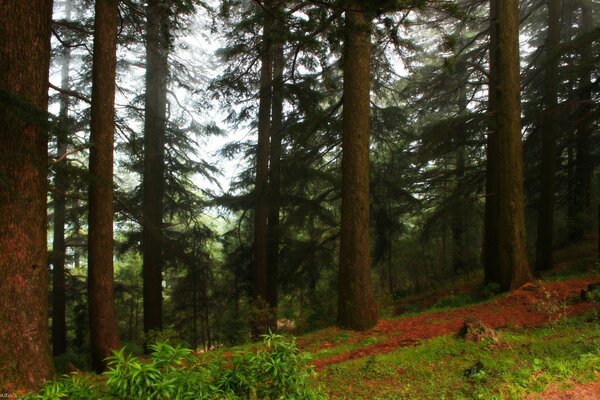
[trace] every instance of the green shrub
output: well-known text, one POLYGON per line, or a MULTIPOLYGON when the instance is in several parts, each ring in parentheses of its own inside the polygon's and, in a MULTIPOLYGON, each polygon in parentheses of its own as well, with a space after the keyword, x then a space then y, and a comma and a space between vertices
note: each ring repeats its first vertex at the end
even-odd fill
POLYGON ((152 352, 148 360, 144 360, 127 353, 124 348, 115 352, 109 359, 109 369, 101 377, 90 374, 73 374, 49 383, 38 393, 25 396, 27 400, 57 400, 61 399, 80 400, 181 400, 228 399, 321 399, 326 397, 318 390, 312 387, 313 368, 308 365, 308 356, 300 351, 296 346, 295 341, 290 341, 279 335, 271 334, 264 336, 264 346, 252 352, 237 352, 228 359, 199 357, 189 349, 163 342, 159 342, 151 346, 152 352))

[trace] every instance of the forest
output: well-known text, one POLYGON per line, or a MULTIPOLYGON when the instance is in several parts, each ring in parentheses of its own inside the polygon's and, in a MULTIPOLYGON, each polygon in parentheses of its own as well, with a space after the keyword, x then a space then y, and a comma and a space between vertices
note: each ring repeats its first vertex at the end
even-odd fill
POLYGON ((548 324, 530 334, 556 354, 566 347, 578 353, 573 376, 557 372, 550 356, 526 351, 518 357, 532 357, 526 376, 577 379, 600 380, 600 159, 600 0, 0 0, 0 396, 48 399, 237 399, 404 398, 501 399, 524 398, 534 383, 514 387, 521 375, 510 375, 511 390, 494 388, 501 375, 484 355, 519 350, 523 331, 497 331, 531 312, 548 324), (453 367, 467 384, 463 394, 453 383, 422 398, 407 388, 423 375, 412 376, 398 347, 425 363, 433 356, 416 343, 427 340, 428 352, 473 354, 470 364, 453 367), (404 374, 411 377, 403 387, 374 395, 368 383, 404 374), (429 308, 441 318, 460 318, 460 326, 421 322, 419 314, 429 308), (368 381, 364 387, 344 380, 359 375, 368 381), (422 323, 436 329, 438 333, 418 333, 422 323), (578 336, 576 344, 555 338, 578 336), (466 344, 454 338, 460 327, 466 344))

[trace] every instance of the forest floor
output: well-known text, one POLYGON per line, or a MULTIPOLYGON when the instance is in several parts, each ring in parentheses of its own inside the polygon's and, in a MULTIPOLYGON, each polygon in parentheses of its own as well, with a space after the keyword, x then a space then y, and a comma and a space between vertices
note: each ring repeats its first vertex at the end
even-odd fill
MULTIPOLYGON (((385 317, 371 330, 359 333, 330 328, 303 336, 298 347, 313 354, 313 363, 319 373, 321 383, 332 398, 428 399, 524 398, 529 399, 600 399, 600 357, 600 303, 583 298, 582 294, 600 283, 600 275, 595 263, 594 244, 590 242, 571 247, 556 254, 557 265, 538 280, 509 293, 481 300, 482 284, 469 284, 409 300, 422 306, 432 304, 429 310, 415 314, 385 317), (579 331, 591 347, 573 348, 572 353, 560 353, 568 348, 579 331), (448 382, 445 386, 423 390, 427 384, 422 381, 419 388, 411 390, 410 386, 424 379, 442 380, 448 382), (420 356, 431 361, 427 371, 412 365, 420 356), (590 351, 597 357, 589 368, 583 367, 585 356, 590 351), (502 370, 508 365, 518 374, 514 376, 502 370), (405 353, 412 353, 413 361, 406 359, 401 355, 403 348, 405 353), (517 385, 509 381, 522 379, 519 374, 526 375, 517 385), (498 389, 490 386, 498 386, 501 381, 506 387, 498 389), (531 350, 540 346, 539 352, 531 350)), ((394 311, 415 308, 402 299, 392 306, 394 311)))

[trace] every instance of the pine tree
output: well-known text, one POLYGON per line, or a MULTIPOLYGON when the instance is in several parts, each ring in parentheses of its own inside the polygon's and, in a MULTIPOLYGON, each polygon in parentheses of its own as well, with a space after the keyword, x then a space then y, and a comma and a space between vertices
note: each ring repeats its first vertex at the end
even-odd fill
POLYGON ((0 240, 0 353, 0 392, 13 392, 17 389, 37 389, 53 372, 48 328, 47 213, 46 209, 47 189, 47 134, 48 74, 50 59, 50 41, 52 10, 52 0, 38 0, 27 2, 1 0, 0 5, 0 102, 0 240))
POLYGON ((544 66, 545 70, 544 102, 545 106, 543 123, 540 203, 538 220, 536 270, 546 270, 552 267, 553 262, 552 253, 553 249, 554 215, 554 203, 556 164, 556 149, 557 131, 559 126, 557 104, 559 77, 558 71, 560 58, 559 52, 561 23, 560 19, 561 7, 561 0, 547 0, 548 12, 548 30, 545 48, 546 61, 544 66))
POLYGON ((92 359, 93 368, 97 371, 101 371, 106 367, 105 358, 111 355, 111 350, 119 348, 119 341, 114 298, 113 241, 113 149, 115 124, 114 115, 116 60, 118 21, 118 0, 96 0, 95 7, 94 38, 92 75, 92 98, 90 128, 90 168, 88 258, 88 304, 90 316, 90 324, 92 359))
POLYGON ((484 245, 486 282, 493 282, 499 284, 502 290, 514 289, 531 279, 525 248, 522 151, 520 123, 519 19, 518 0, 490 0, 491 18, 490 63, 490 103, 492 118, 492 128, 488 134, 486 204, 486 234, 484 245))
POLYGON ((375 325, 378 318, 377 306, 373 295, 371 279, 370 213, 370 193, 369 178, 370 172, 369 149, 370 121, 371 43, 371 24, 370 17, 359 1, 349 1, 345 8, 345 30, 343 64, 344 77, 343 110, 341 234, 340 238, 338 323, 341 327, 358 330, 366 330, 375 325))
POLYGON ((165 185, 165 147, 167 98, 169 31, 168 10, 161 0, 150 0, 147 5, 146 58, 144 141, 143 202, 143 220, 142 235, 144 299, 144 333, 162 329, 162 278, 164 242, 162 233, 165 185))

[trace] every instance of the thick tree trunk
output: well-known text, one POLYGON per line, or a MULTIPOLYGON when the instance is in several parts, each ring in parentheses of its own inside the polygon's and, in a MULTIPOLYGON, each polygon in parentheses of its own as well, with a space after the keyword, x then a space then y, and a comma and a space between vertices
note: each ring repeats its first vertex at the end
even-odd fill
POLYGON ((47 214, 47 150, 46 113, 48 101, 48 73, 50 57, 50 41, 52 6, 52 0, 15 1, 0 0, 0 85, 0 280, 0 389, 0 393, 11 393, 18 389, 36 389, 53 374, 48 327, 47 214))
MULTIPOLYGON (((259 102, 258 129, 258 138, 256 158, 255 203, 254 230, 253 294, 256 307, 262 308, 268 306, 268 270, 268 217, 269 209, 268 186, 269 152, 269 142, 271 133, 272 75, 273 54, 272 41, 272 17, 269 11, 264 13, 263 44, 261 57, 261 68, 259 102)), ((267 317, 267 321, 253 321, 255 333, 259 333, 266 330, 270 322, 267 317)))
POLYGON ((345 16, 345 36, 343 62, 344 84, 343 96, 342 191, 339 285, 338 324, 342 327, 357 330, 366 330, 375 325, 378 318, 378 312, 372 289, 370 233, 370 196, 369 175, 370 171, 369 152, 370 118, 370 91, 371 23, 360 1, 347 1, 345 16))
POLYGON ((165 140, 168 67, 169 34, 168 29, 168 15, 162 0, 149 0, 147 8, 146 67, 146 83, 144 139, 143 209, 143 225, 142 229, 143 257, 143 277, 144 333, 162 329, 162 286, 163 244, 162 223, 163 217, 165 140))
POLYGON ((545 109, 542 126, 543 130, 542 144, 541 181, 536 253, 536 271, 549 270, 553 264, 552 252, 553 250, 555 172, 556 168, 556 142, 558 126, 557 101, 559 76, 558 71, 559 62, 560 28, 561 0, 547 0, 548 14, 548 32, 546 40, 546 50, 544 99, 545 109))
POLYGON ((95 10, 93 60, 92 75, 92 97, 90 131, 90 170, 89 207, 88 262, 88 304, 90 315, 92 362, 95 371, 101 371, 106 367, 104 359, 111 355, 111 350, 118 348, 119 344, 114 297, 113 244, 113 163, 114 111, 118 10, 118 0, 96 0, 95 10))
MULTIPOLYGON (((65 197, 68 183, 67 162, 66 157, 56 164, 55 183, 53 200, 54 218, 53 222, 52 275, 53 283, 52 288, 52 333, 53 355, 56 356, 65 353, 67 347, 66 324, 65 257, 66 253, 65 232, 65 216, 66 204, 65 197)), ((61 93, 59 115, 60 129, 57 135, 57 160, 67 152, 67 138, 69 130, 69 96, 61 93)), ((70 47, 66 46, 62 50, 61 81, 61 87, 69 90, 70 47)), ((65 19, 70 21, 72 4, 70 0, 65 0, 65 19)))
POLYGON ((491 111, 495 117, 495 153, 492 160, 497 164, 493 167, 496 192, 490 197, 496 197, 495 216, 496 241, 485 245, 497 248, 492 252, 498 257, 497 264, 498 271, 490 277, 486 276, 486 280, 498 283, 502 290, 515 289, 532 278, 526 256, 524 228, 523 167, 520 122, 519 29, 519 12, 517 0, 506 0, 496 1, 492 0, 492 5, 495 9, 495 20, 496 46, 491 49, 495 55, 490 66, 494 84, 492 88, 495 93, 495 109, 491 111))
POLYGON ((272 104, 272 116, 270 150, 269 179, 269 206, 268 229, 268 266, 267 301, 273 312, 271 325, 276 326, 276 311, 278 303, 278 275, 280 232, 280 197, 281 178, 280 174, 281 166, 282 141, 283 129, 283 102, 284 88, 283 75, 284 71, 283 34, 282 29, 283 25, 278 18, 274 35, 273 52, 273 81, 272 104))

